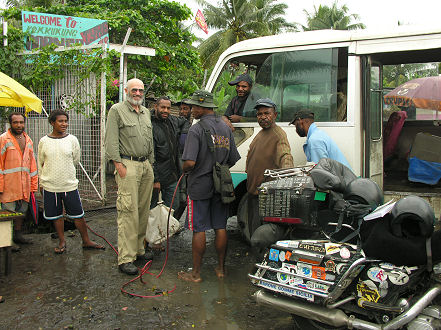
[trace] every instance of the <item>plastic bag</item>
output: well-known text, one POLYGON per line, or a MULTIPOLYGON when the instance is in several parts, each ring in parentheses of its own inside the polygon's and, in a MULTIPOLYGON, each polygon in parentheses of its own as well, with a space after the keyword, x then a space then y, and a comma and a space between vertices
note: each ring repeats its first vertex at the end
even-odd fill
MULTIPOLYGON (((146 241, 150 244, 159 244, 167 240, 167 223, 169 208, 161 202, 158 202, 157 206, 150 210, 150 214, 146 231, 146 241)), ((169 237, 170 237, 180 230, 180 226, 179 221, 175 219, 171 214, 170 216, 169 233, 169 237)))

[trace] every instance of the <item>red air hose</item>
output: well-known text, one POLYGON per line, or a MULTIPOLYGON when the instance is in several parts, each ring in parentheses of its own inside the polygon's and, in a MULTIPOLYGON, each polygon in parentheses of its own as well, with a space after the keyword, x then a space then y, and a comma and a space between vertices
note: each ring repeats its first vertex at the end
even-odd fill
MULTIPOLYGON (((161 271, 156 275, 148 271, 152 264, 152 260, 150 260, 138 271, 141 273, 131 280, 123 284, 121 288, 121 292, 126 294, 132 296, 143 298, 154 298, 163 296, 172 293, 176 289, 176 285, 174 285, 173 289, 163 292, 159 294, 147 296, 128 292, 124 288, 131 283, 140 278, 141 283, 146 284, 141 277, 145 274, 149 274, 158 278, 162 275, 168 260, 169 246, 169 224, 171 212, 171 206, 169 209, 167 221, 167 228, 166 251, 166 255, 161 271)), ((114 252, 118 255, 118 252, 115 248, 104 236, 100 235, 93 230, 86 224, 87 228, 95 235, 101 238, 112 248, 114 252)), ((174 192, 171 203, 173 205, 177 190, 181 181, 185 174, 182 174, 177 183, 174 192)))

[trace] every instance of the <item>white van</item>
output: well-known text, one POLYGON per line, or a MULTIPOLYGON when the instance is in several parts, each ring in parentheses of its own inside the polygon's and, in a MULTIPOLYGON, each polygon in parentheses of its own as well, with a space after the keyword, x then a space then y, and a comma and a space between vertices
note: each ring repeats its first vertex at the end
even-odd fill
POLYGON ((383 188, 386 200, 414 193, 429 200, 438 218, 441 207, 441 183, 434 186, 409 182, 407 178, 407 155, 416 133, 423 131, 441 137, 440 116, 439 111, 416 109, 407 118, 401 131, 393 158, 385 166, 383 159, 383 128, 390 114, 383 101, 383 71, 398 68, 405 64, 420 63, 418 67, 422 76, 439 67, 441 60, 441 28, 421 31, 411 31, 405 28, 375 34, 367 30, 349 31, 325 30, 277 35, 247 40, 233 45, 221 55, 207 83, 206 89, 217 94, 225 83, 245 71, 254 78, 253 88, 244 109, 244 121, 235 124, 235 139, 242 158, 232 169, 238 199, 232 207, 237 213, 240 200, 246 191, 245 163, 249 145, 260 129, 255 117, 253 107, 257 98, 270 97, 278 106, 278 123, 287 133, 296 166, 305 164, 306 160, 302 147, 305 140, 297 135, 294 126, 288 126, 295 112, 303 108, 308 108, 314 112, 317 126, 326 131, 341 149, 356 175, 371 178, 383 188), (420 111, 425 116, 419 116, 420 111))

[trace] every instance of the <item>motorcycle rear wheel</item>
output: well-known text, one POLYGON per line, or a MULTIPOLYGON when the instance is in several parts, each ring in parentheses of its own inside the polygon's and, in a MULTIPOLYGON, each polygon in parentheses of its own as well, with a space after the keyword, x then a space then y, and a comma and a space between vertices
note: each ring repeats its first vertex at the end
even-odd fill
POLYGON ((295 315, 292 315, 292 317, 294 328, 292 329, 301 330, 311 329, 320 330, 335 330, 346 329, 346 327, 336 327, 322 323, 309 319, 295 315))

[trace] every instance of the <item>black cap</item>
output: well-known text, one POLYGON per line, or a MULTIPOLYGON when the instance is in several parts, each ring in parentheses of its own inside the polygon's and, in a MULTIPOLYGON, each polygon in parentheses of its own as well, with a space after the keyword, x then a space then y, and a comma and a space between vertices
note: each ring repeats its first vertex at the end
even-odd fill
POLYGON ((191 101, 187 98, 182 99, 180 102, 177 102, 177 106, 181 106, 179 105, 184 104, 190 105, 189 101, 191 101))
POLYGON ((276 109, 276 105, 271 99, 267 98, 262 98, 264 99, 258 99, 256 102, 256 106, 255 104, 254 109, 258 109, 260 107, 270 107, 274 108, 274 110, 276 109))
POLYGON ((244 81, 248 83, 251 87, 253 85, 253 81, 251 77, 247 74, 246 73, 238 76, 235 80, 228 82, 228 84, 232 86, 237 84, 242 81, 244 81))
POLYGON ((304 119, 308 118, 310 119, 314 119, 314 113, 311 111, 307 109, 302 109, 304 110, 298 110, 300 111, 296 112, 293 119, 289 124, 290 125, 294 124, 295 121, 299 119, 304 119))

